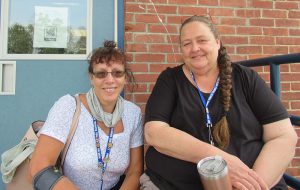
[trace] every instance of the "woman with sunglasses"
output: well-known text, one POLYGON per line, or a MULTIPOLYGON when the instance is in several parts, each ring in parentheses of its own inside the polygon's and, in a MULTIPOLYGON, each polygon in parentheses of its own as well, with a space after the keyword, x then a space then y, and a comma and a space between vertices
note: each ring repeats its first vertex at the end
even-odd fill
POLYGON ((126 60, 125 54, 116 48, 116 44, 112 41, 105 41, 104 46, 97 49, 92 52, 90 57, 88 70, 92 88, 85 94, 78 94, 81 101, 81 112, 77 128, 67 153, 63 167, 64 175, 58 173, 50 166, 54 166, 57 159, 64 146, 70 127, 73 115, 76 107, 74 97, 68 95, 64 96, 57 101, 49 112, 48 117, 41 131, 37 145, 30 164, 30 173, 35 189, 72 190, 78 189, 82 190, 137 189, 139 188, 139 178, 143 171, 143 132, 141 120, 141 111, 139 107, 132 103, 122 98, 120 94, 124 88, 126 81, 133 82, 133 76, 128 67, 126 60))
POLYGON ((141 178, 142 189, 162 189, 199 190, 203 188, 196 165, 203 158, 220 155, 226 162, 229 170, 229 176, 233 189, 240 189, 245 190, 287 189, 282 176, 294 154, 297 136, 290 122, 289 116, 281 102, 255 71, 240 65, 232 64, 226 51, 220 40, 217 32, 210 19, 202 16, 192 16, 183 22, 180 29, 180 46, 182 54, 183 64, 173 68, 169 68, 162 72, 158 79, 146 106, 145 117, 145 140, 150 145, 145 158, 147 170, 141 178))

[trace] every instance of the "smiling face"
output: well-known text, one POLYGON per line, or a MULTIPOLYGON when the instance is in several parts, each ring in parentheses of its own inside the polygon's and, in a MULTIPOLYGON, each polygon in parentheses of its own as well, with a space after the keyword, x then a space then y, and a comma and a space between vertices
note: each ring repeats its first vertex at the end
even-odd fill
POLYGON ((204 23, 197 21, 193 21, 185 24, 181 29, 181 34, 180 39, 182 55, 184 62, 192 71, 198 74, 206 74, 210 71, 217 67, 218 50, 220 49, 220 41, 214 35, 209 27, 204 23))
POLYGON ((111 61, 107 64, 108 63, 103 63, 93 64, 93 73, 90 73, 91 84, 93 85, 95 92, 96 96, 97 96, 99 101, 103 107, 108 106, 115 105, 119 96, 123 89, 126 81, 125 72, 125 66, 119 61, 111 61), (102 78, 104 72, 108 72, 106 77, 102 78), (123 72, 123 75, 119 73, 123 72))

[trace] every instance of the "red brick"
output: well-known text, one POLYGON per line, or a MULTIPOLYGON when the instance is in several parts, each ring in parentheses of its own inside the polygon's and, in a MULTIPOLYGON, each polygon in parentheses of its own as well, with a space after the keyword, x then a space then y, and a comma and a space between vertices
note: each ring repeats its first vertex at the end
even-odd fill
POLYGON ((298 91, 300 91, 300 83, 296 82, 292 82, 294 83, 291 83, 291 90, 298 91))
POLYGON ((286 110, 287 108, 287 110, 290 109, 289 102, 287 101, 282 101, 282 103, 286 110))
POLYGON ((273 2, 271 1, 265 1, 257 0, 253 0, 248 3, 250 3, 249 7, 259 8, 272 9, 273 7, 273 2))
POLYGON ((178 34, 179 32, 177 28, 177 26, 168 24, 166 25, 162 25, 161 23, 159 24, 149 24, 148 27, 148 31, 151 33, 168 33, 166 32, 171 33, 178 34))
MULTIPOLYGON (((138 83, 137 85, 136 83, 134 90, 133 88, 133 93, 141 93, 141 92, 145 93, 149 93, 148 89, 147 85, 148 86, 147 84, 142 84, 138 83)), ((127 89, 127 92, 129 93, 132 91, 129 89, 127 89)))
POLYGON ((260 10, 244 9, 240 10, 236 10, 236 15, 239 17, 247 17, 245 18, 254 17, 261 17, 261 13, 260 10))
POLYGON ((168 3, 170 4, 174 4, 178 5, 182 4, 185 5, 189 4, 196 5, 197 4, 197 0, 169 0, 168 3))
POLYGON ((300 166, 300 158, 294 158, 291 163, 291 164, 293 167, 297 167, 300 166))
POLYGON ((293 10, 289 11, 288 16, 290 18, 300 18, 300 11, 291 11, 293 10))
POLYGON ((150 71, 148 69, 148 64, 142 64, 132 63, 130 64, 129 65, 129 66, 132 72, 146 72, 150 71))
POLYGON ((148 94, 134 94, 134 99, 136 103, 146 103, 150 95, 148 94))
POLYGON ((300 46, 296 45, 298 46, 289 46, 289 53, 299 53, 300 51, 300 46))
POLYGON ((209 14, 212 16, 234 16, 234 9, 230 8, 225 8, 219 7, 221 8, 217 7, 211 7, 213 8, 209 8, 209 14))
POLYGON ((237 47, 237 53, 240 54, 257 54, 262 53, 262 47, 260 46, 241 46, 237 47))
POLYGON ((229 26, 220 25, 216 26, 219 33, 221 35, 235 34, 236 33, 235 31, 235 27, 233 26, 229 26))
POLYGON ((137 105, 140 107, 143 114, 145 113, 145 109, 146 105, 145 103, 138 103, 137 105))
POLYGON ((126 52, 145 52, 147 51, 147 47, 146 44, 136 44, 138 43, 131 44, 127 43, 126 42, 125 47, 126 52))
POLYGON ((300 114, 300 110, 292 110, 288 111, 290 113, 288 114, 299 116, 300 114))
POLYGON ((166 16, 161 14, 160 13, 157 17, 157 14, 136 14, 135 17, 136 22, 151 23, 158 23, 159 21, 159 20, 158 16, 159 16, 162 21, 162 22, 166 22, 166 18, 165 18, 166 16))
POLYGON ((129 22, 133 22, 134 20, 134 14, 125 12, 125 23, 129 22))
POLYGON ((231 60, 234 62, 240 61, 247 60, 247 56, 243 55, 230 55, 231 60))
MULTIPOLYGON (((157 4, 166 4, 168 0, 138 0, 139 3, 144 3, 142 2, 146 3, 150 3, 152 2, 156 5, 157 4)), ((130 0, 136 3, 138 1, 136 0, 130 0)), ((127 1, 129 0, 125 0, 127 1)))
POLYGON ((291 89, 291 84, 289 83, 285 83, 281 82, 281 91, 290 91, 291 89))
POLYGON ((219 5, 218 0, 198 0, 198 4, 201 5, 206 5, 215 6, 219 5))
MULTIPOLYGON (((300 176, 300 172, 299 168, 288 168, 287 171, 288 174, 292 176, 300 176)), ((298 150, 296 150, 296 155, 297 153, 297 151, 298 150)), ((300 151, 299 149, 298 152, 300 151)), ((299 153, 297 154, 299 154, 300 155, 299 153)))
POLYGON ((265 67, 258 66, 256 67, 252 67, 250 68, 259 73, 261 73, 263 72, 263 68, 265 67))
POLYGON ((150 92, 152 92, 155 85, 156 84, 150 84, 150 89, 149 87, 150 92))
POLYGON ((161 13, 170 14, 177 14, 177 6, 173 6, 157 5, 153 6, 153 4, 151 4, 147 6, 148 8, 148 13, 156 13, 154 14, 158 13, 161 14, 161 13))
POLYGON ((173 34, 169 35, 166 37, 168 42, 169 43, 180 44, 179 35, 180 34, 172 35, 173 34))
POLYGON ((144 13, 146 12, 146 8, 142 8, 145 7, 140 5, 141 4, 131 4, 127 3, 125 7, 125 12, 130 13, 128 12, 135 13, 144 13))
POLYGON ((163 54, 152 54, 146 53, 148 54, 136 54, 135 57, 135 62, 164 62, 165 60, 165 55, 163 54))
POLYGON ((288 47, 286 46, 263 46, 263 53, 270 54, 288 54, 288 47))
MULTIPOLYGON (((280 69, 281 73, 288 72, 290 72, 290 64, 282 64, 284 65, 280 65, 280 69)), ((268 66, 268 68, 269 68, 269 67, 268 66)))
POLYGON ((190 16, 169 16, 168 14, 167 19, 167 23, 170 24, 180 24, 188 17, 190 16))
POLYGON ((275 4, 275 8, 278 9, 284 9, 289 10, 294 9, 298 9, 298 3, 296 2, 290 2, 276 1, 275 4))
POLYGON ((236 53, 235 52, 235 47, 231 46, 226 46, 226 50, 229 55, 232 54, 236 53))
POLYGON ((270 27, 274 26, 274 19, 250 19, 250 25, 253 26, 266 26, 270 27))
POLYGON ((207 9, 202 7, 188 6, 180 6, 178 11, 180 15, 206 15, 207 13, 207 9))
POLYGON ((266 81, 269 86, 270 84, 269 85, 270 79, 270 74, 268 73, 259 73, 259 75, 260 75, 262 79, 266 81))
POLYGON ((272 56, 274 55, 268 54, 252 54, 254 55, 249 55, 249 58, 247 59, 255 59, 267 57, 272 56))
POLYGON ((150 52, 159 53, 161 52, 166 53, 173 53, 177 52, 178 48, 179 48, 178 45, 162 44, 152 44, 150 45, 149 46, 149 50, 150 52))
POLYGON ((221 36, 221 39, 223 43, 228 44, 236 44, 240 45, 244 44, 248 44, 248 37, 236 36, 221 36))
POLYGON ((279 10, 263 10, 262 13, 262 17, 271 18, 287 18, 287 11, 279 10))
POLYGON ((300 29, 289 29, 289 34, 292 36, 300 36, 300 29))
POLYGON ((288 29, 286 28, 263 28, 263 33, 264 35, 273 36, 287 36, 288 34, 288 29))
POLYGON ((167 57, 167 62, 170 63, 182 63, 183 62, 182 59, 182 55, 178 53, 174 53, 176 54, 168 54, 167 57))
MULTIPOLYGON (((281 80, 284 81, 293 81, 297 82, 300 81, 300 74, 290 73, 282 73, 281 76, 281 80)), ((300 99, 300 96, 299 97, 300 99)))
POLYGON ((133 34, 130 32, 131 33, 127 32, 126 32, 124 37, 126 42, 132 42, 133 40, 133 34))
POLYGON ((133 61, 133 57, 134 57, 133 53, 127 52, 126 53, 126 60, 129 64, 130 63, 133 61))
POLYGON ((140 83, 141 82, 156 82, 157 78, 158 78, 158 74, 145 74, 147 73, 139 74, 136 73, 134 74, 136 82, 140 83))
POLYGON ((165 42, 166 37, 164 36, 166 35, 152 34, 135 34, 134 39, 135 42, 144 43, 160 43, 165 42))
POLYGON ((293 64, 289 65, 291 66, 291 71, 294 72, 298 72, 300 76, 300 63, 295 63, 297 64, 293 64))
POLYGON ((243 34, 252 35, 262 35, 262 28, 260 27, 237 27, 237 32, 235 32, 239 35, 243 34))
POLYGON ((292 26, 298 28, 296 27, 300 27, 300 22, 299 20, 285 19, 276 19, 275 22, 275 26, 278 27, 290 27, 292 26))
POLYGON ((131 31, 136 32, 146 32, 146 27, 145 23, 129 23, 127 22, 125 26, 125 31, 127 32, 131 31))
POLYGON ((299 38, 293 37, 277 37, 276 40, 276 44, 287 45, 299 45, 300 43, 300 36, 299 38))
POLYGON ((224 17, 223 16, 220 20, 220 24, 228 25, 232 25, 236 26, 236 25, 240 26, 242 25, 246 25, 246 19, 242 18, 225 17, 224 17))
POLYGON ((171 68, 176 66, 176 64, 151 64, 150 67, 150 72, 157 72, 159 73, 163 71, 167 68, 169 67, 171 68))
POLYGON ((300 92, 290 92, 288 93, 282 92, 282 99, 285 100, 299 100, 300 94, 300 92))
POLYGON ((274 37, 266 36, 250 36, 250 44, 256 44, 267 45, 271 45, 275 44, 275 39, 274 37))
MULTIPOLYGON (((134 94, 126 92, 125 94, 125 98, 126 100, 134 102, 133 95, 134 94)), ((126 88, 125 90, 127 91, 126 88)))
POLYGON ((229 0, 231 1, 227 0, 222 0, 224 1, 220 1, 220 5, 222 6, 237 7, 246 7, 246 0, 229 0))
POLYGON ((300 101, 292 101, 291 104, 291 109, 299 109, 300 111, 300 101))

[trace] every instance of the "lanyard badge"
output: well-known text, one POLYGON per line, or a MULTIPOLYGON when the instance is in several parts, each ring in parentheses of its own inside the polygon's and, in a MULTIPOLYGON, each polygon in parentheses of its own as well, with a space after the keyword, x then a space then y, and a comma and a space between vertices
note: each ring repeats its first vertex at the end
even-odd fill
POLYGON ((215 145, 214 144, 212 133, 212 124, 211 117, 208 106, 216 91, 219 85, 219 82, 220 78, 218 77, 213 89, 210 94, 207 100, 208 101, 206 101, 202 92, 201 92, 197 82, 195 78, 194 74, 190 69, 190 73, 192 77, 192 78, 196 85, 200 99, 202 103, 205 108, 206 116, 206 126, 208 127, 209 135, 209 140, 211 145, 215 145))

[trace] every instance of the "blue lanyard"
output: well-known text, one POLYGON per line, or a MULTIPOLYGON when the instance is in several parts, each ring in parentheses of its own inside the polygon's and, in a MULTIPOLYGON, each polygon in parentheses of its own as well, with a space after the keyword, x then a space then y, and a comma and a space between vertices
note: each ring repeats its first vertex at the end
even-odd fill
POLYGON ((98 163, 98 169, 99 167, 102 171, 101 172, 101 177, 100 181, 101 183, 100 190, 102 190, 103 184, 103 175, 106 169, 107 165, 109 161, 109 159, 110 151, 113 145, 112 141, 113 139, 114 132, 114 128, 112 127, 110 128, 109 135, 106 148, 105 155, 102 160, 102 156, 100 146, 100 142, 99 133, 98 129, 97 120, 93 117, 94 130, 96 146, 97 151, 98 163))
POLYGON ((213 88, 213 89, 210 94, 207 101, 205 99, 202 92, 201 92, 196 80, 193 72, 190 69, 190 73, 192 77, 192 78, 196 85, 200 99, 202 103, 205 108, 206 116, 206 126, 208 127, 209 131, 209 140, 211 145, 214 145, 212 133, 211 129, 212 127, 212 123, 210 113, 208 108, 209 104, 215 93, 219 85, 219 76, 217 79, 213 88))

